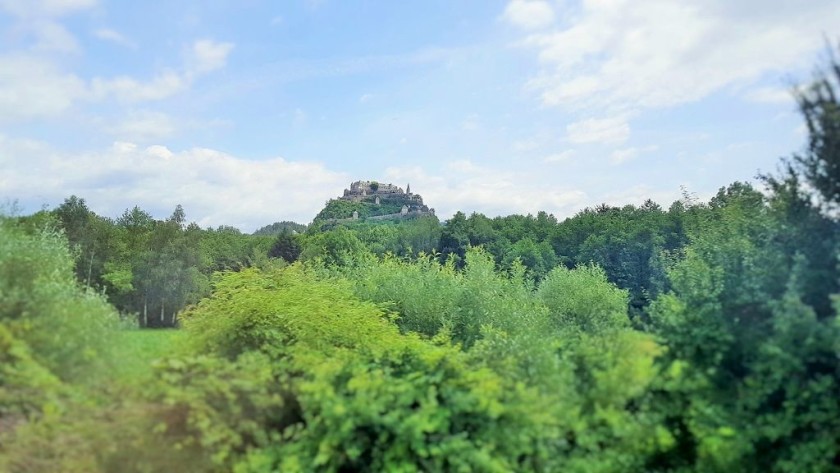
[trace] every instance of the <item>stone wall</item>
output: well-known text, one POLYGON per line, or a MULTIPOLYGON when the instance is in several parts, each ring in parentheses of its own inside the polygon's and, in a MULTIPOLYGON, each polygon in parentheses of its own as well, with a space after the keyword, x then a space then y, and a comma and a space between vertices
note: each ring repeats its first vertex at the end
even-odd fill
POLYGON ((372 221, 395 220, 412 217, 418 217, 428 215, 435 215, 434 209, 422 210, 414 209, 416 210, 410 210, 406 213, 396 213, 383 215, 364 217, 366 218, 353 217, 338 219, 329 219, 324 222, 328 223, 344 223, 358 221, 372 221))

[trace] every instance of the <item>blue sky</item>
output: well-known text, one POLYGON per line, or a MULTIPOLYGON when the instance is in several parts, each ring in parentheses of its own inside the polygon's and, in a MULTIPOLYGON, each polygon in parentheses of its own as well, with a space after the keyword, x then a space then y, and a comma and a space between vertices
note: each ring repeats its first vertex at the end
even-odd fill
POLYGON ((101 0, 0 0, 0 201, 16 201, 25 212, 55 206, 72 193, 84 197, 95 212, 113 217, 136 204, 163 218, 180 202, 190 218, 205 226, 227 224, 249 231, 277 220, 309 221, 325 202, 357 179, 374 179, 411 187, 445 218, 458 210, 498 215, 545 210, 561 218, 598 203, 640 203, 650 197, 666 206, 681 195, 681 187, 704 198, 734 180, 751 180, 758 171, 773 171, 779 158, 801 149, 805 133, 789 91, 793 84, 805 82, 825 51, 825 38, 840 35, 840 3, 835 0, 786 1, 666 0, 461 0, 410 2, 313 0, 286 1, 124 2, 101 0))

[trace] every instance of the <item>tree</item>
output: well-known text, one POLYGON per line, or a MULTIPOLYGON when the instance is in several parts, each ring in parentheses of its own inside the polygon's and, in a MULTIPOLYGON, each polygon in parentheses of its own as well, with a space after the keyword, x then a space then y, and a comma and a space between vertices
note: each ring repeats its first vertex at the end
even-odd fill
POLYGON ((91 212, 87 206, 85 199, 73 195, 65 199, 63 203, 55 210, 55 214, 59 219, 66 235, 71 244, 76 244, 83 240, 86 228, 91 218, 91 212))
POLYGON ((55 211, 70 245, 78 254, 75 267, 76 274, 78 279, 90 285, 93 261, 96 254, 96 250, 90 238, 90 224, 93 219, 93 214, 88 208, 84 199, 72 195, 63 202, 55 211))
POLYGON ((828 65, 817 70, 815 79, 809 86, 795 92, 799 108, 805 120, 808 130, 808 142, 804 154, 795 155, 793 161, 795 169, 804 177, 805 181, 818 191, 825 205, 836 209, 840 204, 840 96, 840 64, 829 47, 829 58, 828 65))
POLYGON ((670 469, 685 463, 712 464, 722 471, 835 471, 826 467, 839 453, 836 433, 840 427, 840 405, 836 401, 840 388, 840 376, 836 368, 836 342, 840 337, 835 312, 817 314, 829 295, 818 291, 836 291, 836 282, 811 284, 815 272, 828 281, 836 281, 838 275, 824 272, 825 254, 813 261, 807 240, 801 239, 799 225, 809 221, 791 219, 770 200, 747 185, 737 183, 719 191, 690 230, 691 243, 668 273, 673 291, 656 299, 650 312, 654 330, 668 349, 662 359, 663 371, 672 375, 665 388, 668 395, 660 401, 669 424, 680 433, 670 469))
POLYGON ((468 232, 468 225, 466 217, 463 213, 459 211, 448 221, 447 221, 440 238, 440 250, 442 261, 453 257, 457 265, 462 268, 467 247, 470 243, 468 232))
POLYGON ((341 266, 350 265, 357 257, 368 253, 367 249, 354 232, 343 227, 338 227, 333 230, 313 235, 305 240, 300 256, 300 260, 307 261, 319 259, 327 265, 334 265, 341 266))
POLYGON ((510 246, 502 261, 503 267, 511 267, 512 263, 517 260, 525 266, 529 275, 536 280, 540 280, 552 270, 557 264, 557 258, 550 244, 545 241, 537 244, 532 238, 525 238, 515 243, 510 246))
MULTIPOLYGON (((215 229, 209 228, 201 232, 200 244, 201 250, 201 271, 208 275, 218 271, 238 271, 253 264, 257 245, 264 245, 266 241, 275 241, 274 234, 264 233, 249 235, 243 234, 239 229, 228 226, 220 226, 215 229)), ((262 257, 267 257, 268 247, 262 253, 262 257)))
POLYGON ((259 235, 272 236, 277 235, 285 229, 298 233, 302 233, 307 230, 307 226, 291 221, 280 221, 263 227, 252 233, 256 236, 259 235))
POLYGON ((302 249, 297 237, 286 229, 284 229, 277 237, 273 245, 269 251, 269 256, 276 258, 281 258, 289 263, 296 261, 300 256, 302 249))

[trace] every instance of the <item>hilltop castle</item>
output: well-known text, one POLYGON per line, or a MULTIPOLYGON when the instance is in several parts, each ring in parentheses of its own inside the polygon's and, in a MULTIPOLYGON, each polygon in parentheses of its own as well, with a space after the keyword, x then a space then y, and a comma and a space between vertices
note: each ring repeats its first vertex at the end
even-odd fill
POLYGON ((405 191, 401 188, 389 183, 380 183, 376 181, 356 181, 351 184, 349 189, 344 189, 343 195, 338 199, 353 202, 362 202, 378 206, 388 204, 403 204, 399 213, 379 215, 367 218, 371 219, 378 219, 397 218, 412 215, 434 215, 434 210, 425 205, 421 196, 411 192, 409 183, 405 191))
POLYGON ((350 189, 345 189, 341 200, 360 201, 365 200, 369 196, 378 196, 381 198, 396 197, 394 196, 407 197, 413 201, 418 201, 422 206, 422 198, 420 195, 411 193, 409 184, 406 191, 401 188, 390 183, 386 184, 373 181, 358 181, 351 183, 350 189))

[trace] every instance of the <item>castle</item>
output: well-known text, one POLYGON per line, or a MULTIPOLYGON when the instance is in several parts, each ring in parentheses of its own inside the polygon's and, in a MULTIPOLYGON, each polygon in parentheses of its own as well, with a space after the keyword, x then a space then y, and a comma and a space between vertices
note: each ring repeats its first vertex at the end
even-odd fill
MULTIPOLYGON (((425 205, 421 196, 411 192, 409 183, 405 191, 401 188, 389 183, 380 183, 376 181, 357 181, 350 184, 350 189, 344 189, 343 195, 338 199, 354 202, 363 202, 379 206, 385 204, 403 204, 399 213, 384 214, 368 217, 369 220, 378 220, 423 215, 434 215, 434 210, 425 205)), ((352 219, 358 219, 358 214, 354 212, 352 219)))
POLYGON ((378 196, 381 198, 396 197, 394 196, 407 197, 411 200, 418 202, 422 206, 422 198, 420 195, 411 193, 409 184, 406 191, 399 187, 389 183, 385 184, 379 183, 375 181, 357 181, 350 184, 350 189, 345 189, 341 200, 359 201, 363 201, 369 196, 378 196))

